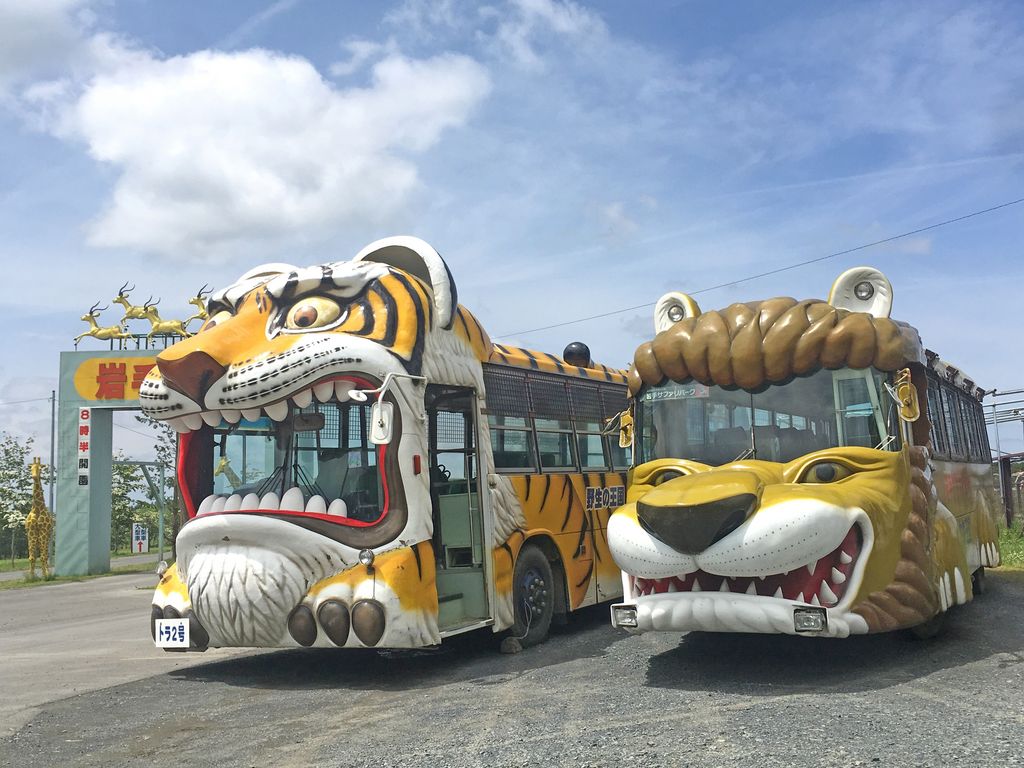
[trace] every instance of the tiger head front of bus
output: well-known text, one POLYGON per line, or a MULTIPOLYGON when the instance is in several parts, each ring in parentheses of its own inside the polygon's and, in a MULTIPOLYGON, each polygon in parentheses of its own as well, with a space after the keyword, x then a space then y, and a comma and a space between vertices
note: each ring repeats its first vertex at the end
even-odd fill
POLYGON ((272 263, 249 271, 234 284, 211 295, 207 321, 196 335, 165 349, 139 391, 145 414, 168 423, 179 433, 179 482, 189 518, 176 539, 177 564, 163 576, 154 601, 153 618, 189 615, 193 646, 420 646, 439 642, 429 497, 423 377, 442 357, 448 380, 457 379, 461 367, 472 384, 475 361, 467 345, 452 342, 457 306, 455 286, 443 260, 429 245, 413 237, 398 237, 375 242, 351 260, 304 268, 272 263))
POLYGON ((927 432, 907 441, 912 429, 901 422, 892 373, 924 362, 919 339, 913 328, 890 320, 891 285, 876 269, 856 268, 837 279, 828 302, 775 299, 704 313, 684 293, 664 296, 656 310, 657 336, 637 350, 629 382, 634 405, 635 460, 625 506, 613 513, 608 528, 610 550, 624 575, 628 619, 615 624, 645 630, 765 632, 842 636, 922 623, 943 607, 930 559, 935 501, 928 464, 927 432))

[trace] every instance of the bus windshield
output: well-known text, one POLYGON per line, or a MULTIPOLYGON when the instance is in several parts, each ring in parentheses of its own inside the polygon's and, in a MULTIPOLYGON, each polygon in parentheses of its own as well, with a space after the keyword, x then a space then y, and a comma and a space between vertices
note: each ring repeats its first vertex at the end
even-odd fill
POLYGON ((688 459, 715 466, 749 458, 785 463, 813 451, 840 446, 858 446, 888 450, 898 450, 898 418, 894 401, 887 389, 887 375, 874 369, 822 371, 752 393, 741 389, 670 382, 645 390, 637 400, 637 464, 661 458, 688 459))
POLYGON ((305 507, 316 496, 321 497, 324 510, 317 501, 308 509, 364 522, 376 521, 382 514, 385 498, 378 463, 378 448, 369 442, 370 404, 351 403, 315 403, 301 410, 293 407, 284 421, 276 422, 264 417, 252 421, 242 420, 236 424, 223 423, 214 433, 214 493, 225 496, 255 494, 261 498, 273 491, 280 499, 291 487, 300 489, 305 507))

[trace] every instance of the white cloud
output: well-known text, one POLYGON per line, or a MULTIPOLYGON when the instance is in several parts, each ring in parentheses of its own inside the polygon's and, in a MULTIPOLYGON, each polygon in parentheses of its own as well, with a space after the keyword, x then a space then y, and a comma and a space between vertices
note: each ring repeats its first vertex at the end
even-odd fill
POLYGON ((398 47, 393 39, 389 39, 386 43, 381 43, 370 40, 354 40, 346 41, 342 46, 348 54, 348 59, 331 64, 329 68, 330 74, 335 77, 344 77, 355 73, 371 61, 386 56, 398 55, 398 47))
POLYGON ((593 44, 608 37, 607 26, 598 15, 569 0, 562 2, 555 0, 511 0, 510 13, 498 26, 496 37, 511 58, 517 65, 530 70, 544 70, 545 59, 538 49, 553 38, 574 41, 583 40, 593 44))
POLYGON ((82 53, 83 39, 81 30, 91 22, 86 0, 33 0, 29 2, 13 1, 0 3, 0 94, 21 83, 34 78, 53 76, 71 66, 82 53))
POLYGON ((415 61, 393 53, 374 65, 369 87, 340 90, 324 79, 306 59, 258 50, 227 54, 205 51, 168 59, 134 55, 130 66, 116 67, 93 78, 54 128, 60 135, 85 142, 92 157, 119 172, 109 207, 90 228, 91 245, 132 248, 185 260, 229 256, 237 247, 282 238, 307 242, 321 238, 352 221, 382 222, 399 212, 419 183, 417 169, 410 156, 433 147, 446 129, 462 125, 489 90, 489 77, 480 65, 464 56, 446 54, 415 61))

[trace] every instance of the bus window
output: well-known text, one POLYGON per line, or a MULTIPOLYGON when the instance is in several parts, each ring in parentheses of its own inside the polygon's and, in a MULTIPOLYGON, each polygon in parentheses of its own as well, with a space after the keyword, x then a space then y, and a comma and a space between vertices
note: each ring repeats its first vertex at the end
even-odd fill
POLYGON ((771 385, 757 393, 700 384, 671 382, 645 390, 637 399, 636 438, 638 464, 658 458, 685 458, 716 466, 747 457, 782 462, 828 447, 848 445, 897 450, 898 423, 890 396, 884 386, 885 375, 872 370, 825 370, 778 385, 771 385))
POLYGON ((495 469, 506 471, 531 472, 536 471, 536 462, 531 428, 526 417, 494 415, 488 416, 495 469))

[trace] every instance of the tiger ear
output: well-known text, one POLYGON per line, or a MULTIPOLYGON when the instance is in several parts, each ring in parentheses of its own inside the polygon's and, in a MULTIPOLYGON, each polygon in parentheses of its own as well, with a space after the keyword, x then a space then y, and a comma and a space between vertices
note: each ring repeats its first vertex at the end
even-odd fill
POLYGON ((445 329, 452 329, 458 304, 456 285, 445 262, 435 249, 423 240, 410 236, 397 236, 378 240, 365 247, 354 257, 353 261, 374 262, 385 264, 406 272, 422 280, 431 286, 434 304, 439 325, 445 329))

